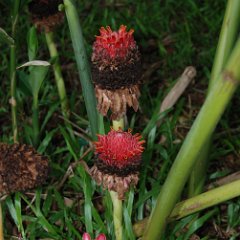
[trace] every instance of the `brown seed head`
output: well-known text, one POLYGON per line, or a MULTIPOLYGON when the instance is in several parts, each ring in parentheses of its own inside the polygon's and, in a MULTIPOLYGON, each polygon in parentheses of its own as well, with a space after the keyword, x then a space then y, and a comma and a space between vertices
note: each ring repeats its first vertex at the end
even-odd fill
POLYGON ((48 158, 37 153, 33 147, 23 144, 15 144, 11 145, 3 143, 0 143, 0 195, 3 195, 18 191, 25 191, 39 186, 43 184, 47 177, 49 169, 48 164, 48 158))

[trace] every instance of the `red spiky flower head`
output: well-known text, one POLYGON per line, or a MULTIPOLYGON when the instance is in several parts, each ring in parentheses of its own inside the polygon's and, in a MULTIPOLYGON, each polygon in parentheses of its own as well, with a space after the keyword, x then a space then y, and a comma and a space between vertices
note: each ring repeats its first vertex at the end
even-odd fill
POLYGON ((141 67, 139 50, 133 36, 134 29, 127 31, 127 26, 121 25, 118 31, 113 31, 109 26, 105 28, 101 27, 99 36, 96 36, 96 40, 93 45, 92 62, 93 81, 95 85, 95 89, 98 102, 98 108, 101 114, 105 116, 110 108, 112 110, 112 119, 118 119, 126 114, 126 105, 133 107, 136 112, 138 109, 139 86, 140 80, 140 71, 141 67))
POLYGON ((98 140, 95 144, 95 155, 96 155, 94 168, 93 166, 92 170, 92 174, 98 185, 102 184, 104 188, 118 192, 119 197, 120 199, 124 198, 124 193, 129 190, 130 185, 136 185, 138 181, 138 177, 141 160, 142 153, 144 149, 143 145, 145 141, 140 139, 142 138, 140 134, 132 135, 131 131, 125 132, 120 129, 119 131, 112 130, 106 135, 99 135, 98 140))
POLYGON ((96 36, 96 40, 93 45, 93 53, 92 57, 93 61, 97 61, 116 62, 116 64, 118 64, 128 58, 131 54, 137 47, 136 43, 133 37, 133 33, 134 31, 132 28, 128 33, 126 30, 126 26, 122 25, 121 25, 118 31, 112 31, 110 27, 108 25, 105 30, 104 26, 100 28, 100 36, 96 36))
POLYGON ((64 18, 64 13, 58 10, 58 6, 62 3, 63 3, 63 0, 32 0, 29 4, 29 11, 31 14, 32 20, 34 24, 40 31, 44 31, 48 32, 53 30, 54 28, 62 23, 64 18))

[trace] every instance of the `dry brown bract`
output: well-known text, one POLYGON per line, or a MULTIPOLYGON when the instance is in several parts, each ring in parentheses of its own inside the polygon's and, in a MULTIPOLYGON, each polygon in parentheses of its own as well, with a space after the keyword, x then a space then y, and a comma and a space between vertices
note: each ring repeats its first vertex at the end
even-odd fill
POLYGON ((21 144, 15 144, 11 145, 3 143, 0 143, 0 195, 3 195, 18 191, 23 191, 37 187, 44 183, 47 177, 49 168, 48 165, 48 158, 37 153, 33 147, 27 145, 21 144))
POLYGON ((112 113, 111 117, 113 120, 117 120, 126 115, 127 107, 128 106, 133 108, 135 112, 138 110, 139 106, 138 98, 140 97, 139 85, 134 85, 130 87, 121 89, 112 90, 102 89, 97 85, 95 87, 95 91, 98 104, 97 108, 100 113, 104 116, 106 116, 109 109, 113 112, 112 113))
POLYGON ((117 176, 116 174, 112 174, 114 175, 104 173, 99 170, 96 165, 94 165, 91 170, 91 175, 94 179, 96 181, 97 185, 102 185, 104 189, 108 189, 110 191, 114 191, 118 193, 118 197, 120 200, 124 200, 124 196, 126 192, 128 192, 130 187, 132 186, 136 186, 138 182, 139 178, 138 176, 139 174, 138 172, 130 174, 129 174, 126 176, 117 176))

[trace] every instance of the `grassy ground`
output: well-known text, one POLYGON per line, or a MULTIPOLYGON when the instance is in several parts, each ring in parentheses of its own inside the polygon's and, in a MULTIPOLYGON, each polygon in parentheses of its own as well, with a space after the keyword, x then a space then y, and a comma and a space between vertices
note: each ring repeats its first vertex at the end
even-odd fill
MULTIPOLYGON (((143 132, 148 144, 143 158, 144 166, 141 172, 140 182, 134 196, 131 191, 124 205, 125 239, 135 239, 129 221, 134 222, 148 216, 154 204, 162 184, 187 132, 204 100, 225 7, 226 0, 204 1, 189 0, 143 1, 138 2, 129 0, 115 1, 78 1, 78 8, 89 57, 91 53, 91 45, 101 26, 109 25, 116 30, 122 23, 135 30, 134 36, 142 53, 143 71, 152 74, 145 74, 142 90, 140 113, 135 114, 130 110, 128 114, 129 127, 133 128, 135 132, 143 132), (170 112, 161 126, 155 130, 156 113, 162 100, 177 78, 189 64, 195 66, 198 72, 196 80, 170 112), (164 143, 158 143, 164 137, 164 143)), ((71 144, 61 116, 59 99, 51 70, 44 82, 40 94, 41 141, 38 151, 48 156, 51 161, 51 170, 47 183, 44 187, 37 190, 14 194, 7 197, 3 206, 7 239, 15 239, 20 236, 30 239, 79 239, 83 232, 103 232, 112 240, 113 229, 110 197, 93 183, 81 164, 73 164, 84 155, 84 161, 91 166, 93 155, 82 132, 88 133, 88 121, 81 92, 68 28, 66 23, 57 30, 56 38, 72 113, 71 118, 76 135, 76 142, 71 144)), ((237 199, 202 212, 198 220, 191 216, 169 225, 165 239, 238 239, 239 225, 239 199, 237 199)), ((211 154, 211 165, 209 169, 208 180, 210 182, 235 171, 239 165, 236 161, 239 157, 239 129, 238 106, 239 99, 236 95, 217 129, 211 154)), ((9 99, 9 50, 6 45, 1 45, 0 56, 1 61, 0 70, 0 137, 1 141, 11 143, 12 139, 9 99)), ((20 142, 31 144, 31 95, 24 82, 25 71, 19 69, 17 76, 18 121, 20 132, 20 142)), ((27 34, 31 25, 26 7, 22 6, 17 29, 17 65, 27 62, 27 34)), ((1 0, 0 5, 1 13, 0 26, 10 33, 11 29, 9 1, 1 0)), ((49 56, 44 37, 39 33, 39 59, 48 60, 49 56)), ((110 121, 106 119, 106 128, 110 126, 110 121)))

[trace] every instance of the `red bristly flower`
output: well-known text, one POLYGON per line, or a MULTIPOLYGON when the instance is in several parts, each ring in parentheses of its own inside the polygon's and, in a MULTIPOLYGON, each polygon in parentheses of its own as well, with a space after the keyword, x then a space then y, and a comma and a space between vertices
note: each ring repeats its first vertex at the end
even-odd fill
POLYGON ((112 31, 110 27, 109 26, 105 27, 107 28, 101 27, 100 32, 100 36, 96 36, 96 40, 93 46, 93 61, 98 60, 103 60, 103 59, 107 60, 111 59, 112 60, 123 60, 127 58, 132 51, 133 50, 137 48, 136 43, 133 37, 133 32, 135 31, 131 28, 129 32, 126 31, 126 26, 122 25, 121 25, 118 31, 112 31))
POLYGON ((142 153, 144 149, 143 145, 145 141, 141 139, 141 135, 139 134, 132 135, 131 130, 125 132, 120 129, 116 131, 112 129, 107 135, 98 135, 98 140, 95 144, 95 163, 91 170, 91 175, 95 180, 98 185, 102 185, 104 189, 112 190, 118 193, 118 199, 124 199, 124 196, 131 186, 136 186, 138 182, 139 178, 138 178, 141 161, 142 153))
POLYGON ((144 149, 143 145, 145 141, 140 139, 142 138, 140 134, 131 135, 131 131, 125 132, 121 130, 116 131, 112 130, 106 135, 98 135, 98 140, 99 141, 95 142, 97 158, 107 165, 121 169, 129 165, 137 163, 141 160, 141 156, 144 149))

